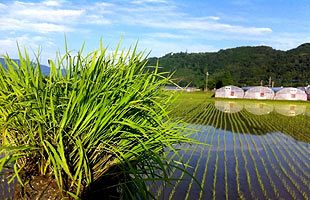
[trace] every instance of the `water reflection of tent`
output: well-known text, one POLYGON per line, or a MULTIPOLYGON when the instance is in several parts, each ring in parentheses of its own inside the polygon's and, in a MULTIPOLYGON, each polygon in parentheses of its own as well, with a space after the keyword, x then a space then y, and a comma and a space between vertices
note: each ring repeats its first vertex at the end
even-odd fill
POLYGON ((310 117, 310 106, 307 106, 306 113, 305 111, 306 115, 310 117))
POLYGON ((302 114, 306 112, 306 106, 304 105, 284 104, 283 105, 279 104, 277 105, 275 105, 275 111, 279 113, 280 114, 287 116, 294 116, 302 114))
POLYGON ((291 87, 287 87, 289 88, 284 88, 277 92, 274 99, 279 100, 301 100, 306 101, 307 99, 307 94, 303 91, 299 89, 291 87))
POLYGON ((244 108, 249 112, 255 115, 261 115, 268 114, 274 110, 273 105, 265 103, 247 102, 249 103, 245 103, 244 108))
POLYGON ((241 103, 230 101, 215 101, 215 107, 219 110, 226 113, 234 113, 238 112, 242 110, 243 106, 241 103))
POLYGON ((240 87, 229 85, 231 86, 225 86, 216 90, 215 95, 215 97, 224 98, 243 98, 244 94, 244 93, 243 89, 239 88, 240 87))
POLYGON ((251 99, 273 99, 274 97, 274 91, 271 89, 267 87, 259 86, 254 86, 256 87, 252 87, 245 92, 244 98, 251 99))

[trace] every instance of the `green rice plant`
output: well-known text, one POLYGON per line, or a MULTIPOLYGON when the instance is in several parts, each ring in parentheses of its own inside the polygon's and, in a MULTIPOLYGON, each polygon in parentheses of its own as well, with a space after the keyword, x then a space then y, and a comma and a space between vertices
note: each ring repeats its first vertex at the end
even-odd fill
MULTIPOLYGON (((250 139, 252 144, 253 145, 256 152, 257 156, 261 162, 260 163, 262 164, 264 171, 268 178, 270 184, 273 190, 275 196, 278 200, 280 194, 276 186, 269 173, 269 171, 265 161, 259 150, 255 141, 252 134, 249 134, 250 139)), ((267 190, 266 192, 265 186, 262 180, 258 171, 258 168, 253 155, 251 154, 252 159, 255 164, 255 171, 261 188, 266 199, 270 199, 267 195, 267 190)), ((249 124, 253 124, 252 118, 248 117, 246 117, 246 112, 243 112, 241 113, 248 122, 249 124)), ((256 129, 253 129, 254 134, 258 134, 257 133, 256 129)), ((249 131, 249 129, 246 130, 249 131)), ((249 141, 248 144, 249 146, 249 141)))
POLYGON ((65 55, 58 54, 56 61, 49 60, 50 72, 48 76, 42 75, 38 57, 35 63, 31 61, 26 49, 24 53, 19 49, 19 64, 5 55, 6 68, 0 66, 0 111, 1 145, 0 171, 7 167, 14 169, 10 181, 17 179, 21 186, 25 186, 32 176, 41 176, 50 177, 56 182, 62 196, 70 196, 74 198, 79 198, 86 194, 91 193, 96 184, 102 184, 101 188, 107 188, 105 195, 110 192, 122 198, 153 198, 152 194, 148 191, 146 182, 160 180, 169 181, 167 170, 174 166, 166 161, 166 155, 172 151, 176 151, 175 144, 193 141, 182 131, 183 127, 178 121, 172 120, 169 116, 169 106, 173 99, 174 94, 163 92, 161 87, 171 82, 170 77, 163 73, 159 73, 157 67, 151 70, 146 67, 146 57, 143 52, 137 52, 135 47, 127 51, 119 50, 119 44, 114 53, 107 53, 107 49, 100 44, 99 49, 87 54, 83 54, 83 48, 75 55, 67 49, 65 55))
MULTIPOLYGON (((206 181, 207 183, 207 174, 209 169, 209 165, 210 165, 209 161, 211 157, 212 148, 211 150, 211 147, 208 151, 207 158, 205 164, 204 163, 205 169, 203 173, 203 178, 201 184, 204 188, 206 181)), ((213 144, 216 131, 216 129, 212 127, 208 127, 208 137, 210 134, 210 145, 212 146, 213 144)), ((213 119, 213 123, 216 123, 216 125, 219 121, 219 113, 217 112, 216 111, 214 107, 213 108, 213 112, 215 115, 215 117, 213 119)), ((199 195, 199 199, 203 199, 204 197, 203 193, 204 191, 200 191, 199 195)), ((204 190, 206 191, 208 190, 204 190)))
MULTIPOLYGON (((278 169, 273 162, 270 157, 269 152, 266 147, 265 145, 266 141, 263 141, 259 136, 258 138, 260 141, 262 145, 264 152, 266 155, 268 162, 271 166, 274 173, 278 178, 279 179, 286 190, 290 195, 293 199, 296 199, 296 195, 294 191, 289 187, 285 178, 281 174, 278 169)), ((271 146, 270 148, 272 148, 271 146)))
MULTIPOLYGON (((285 154, 284 156, 280 149, 279 151, 278 145, 273 139, 269 139, 273 137, 269 137, 268 140, 267 144, 270 146, 271 150, 272 153, 277 161, 280 168, 283 173, 285 174, 292 184, 297 190, 301 194, 303 194, 303 192, 300 187, 299 183, 296 181, 299 179, 293 179, 291 175, 293 174, 297 177, 295 178, 299 178, 302 184, 303 183, 308 189, 308 183, 303 182, 301 176, 297 174, 296 170, 292 164, 287 160, 285 154), (288 169, 285 169, 283 165, 278 157, 275 152, 271 145, 274 146, 277 151, 288 166, 288 169), (272 144, 269 144, 270 143, 272 144)), ((304 198, 307 199, 309 198, 304 198)))
MULTIPOLYGON (((204 146, 201 145, 199 160, 198 158, 197 163, 193 173, 193 176, 196 177, 197 175, 198 168, 201 167, 201 160, 203 156, 204 150, 204 146)), ((202 116, 206 116, 206 118, 204 117, 200 120, 206 120, 210 121, 214 118, 208 117, 212 111, 213 113, 214 111, 214 109, 210 109, 212 108, 208 106, 208 108, 203 110, 205 110, 205 111, 202 116)), ((208 134, 205 134, 204 143, 205 145, 208 141, 210 131, 208 130, 212 127, 207 127, 206 130, 203 126, 200 129, 201 131, 205 131, 203 132, 208 134)), ((186 199, 186 200, 190 198, 190 193, 193 185, 194 179, 191 179, 191 182, 189 183, 188 190, 184 199, 186 199)), ((200 186, 203 187, 203 185, 200 186)), ((210 105, 209 103, 208 105, 210 105)))
POLYGON ((226 119, 228 118, 223 117, 224 119, 223 118, 224 124, 224 138, 223 136, 224 144, 224 151, 223 149, 224 153, 224 174, 225 190, 225 199, 228 200, 229 198, 229 193, 228 182, 227 161, 228 163, 227 156, 227 141, 226 137, 227 133, 226 129, 227 125, 227 121, 226 119))
MULTIPOLYGON (((244 195, 240 188, 241 184, 240 183, 239 163, 239 159, 237 153, 237 149, 236 134, 233 134, 233 148, 235 161, 236 162, 235 169, 236 179, 235 177, 236 182, 238 197, 241 199, 245 199, 244 195)), ((228 116, 228 120, 231 121, 232 121, 232 116, 230 113, 228 116)), ((234 127, 233 125, 232 127, 232 131, 233 133, 235 132, 234 127)))

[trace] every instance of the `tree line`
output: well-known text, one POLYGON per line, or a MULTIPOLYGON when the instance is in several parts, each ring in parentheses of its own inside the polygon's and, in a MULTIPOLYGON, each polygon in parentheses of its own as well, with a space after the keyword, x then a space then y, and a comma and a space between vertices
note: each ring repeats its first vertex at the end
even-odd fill
POLYGON ((239 86, 268 85, 270 81, 274 82, 274 86, 304 86, 310 84, 310 43, 305 43, 293 49, 285 51, 277 50, 267 46, 259 46, 253 47, 247 46, 221 50, 217 52, 195 53, 179 52, 181 53, 169 53, 159 58, 153 57, 149 59, 148 65, 156 65, 157 61, 159 62, 160 70, 174 73, 173 78, 180 86, 191 86, 205 89, 206 81, 209 88, 217 88, 231 84, 239 86), (205 80, 208 74, 208 81, 205 80))

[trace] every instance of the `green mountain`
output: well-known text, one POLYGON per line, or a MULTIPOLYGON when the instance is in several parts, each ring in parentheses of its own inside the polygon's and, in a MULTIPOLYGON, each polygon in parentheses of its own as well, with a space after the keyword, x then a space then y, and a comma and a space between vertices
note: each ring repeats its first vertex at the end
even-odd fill
POLYGON ((158 60, 162 71, 174 72, 174 76, 175 80, 179 85, 184 86, 189 85, 202 88, 205 86, 206 72, 208 72, 208 87, 211 88, 232 84, 240 86, 260 85, 262 79, 264 85, 267 85, 270 77, 276 86, 301 86, 310 84, 310 43, 306 43, 287 51, 276 50, 267 46, 259 46, 253 47, 247 46, 221 50, 217 52, 208 53, 189 53, 185 52, 175 53, 171 53, 159 58, 149 58, 149 65, 156 65, 158 60))
MULTIPOLYGON (((42 73, 45 75, 49 75, 50 72, 50 68, 48 66, 44 65, 40 65, 42 73)), ((6 67, 6 64, 4 58, 0 58, 0 66, 5 67, 6 67)), ((13 61, 17 63, 19 66, 19 60, 17 59, 13 59, 13 61)))

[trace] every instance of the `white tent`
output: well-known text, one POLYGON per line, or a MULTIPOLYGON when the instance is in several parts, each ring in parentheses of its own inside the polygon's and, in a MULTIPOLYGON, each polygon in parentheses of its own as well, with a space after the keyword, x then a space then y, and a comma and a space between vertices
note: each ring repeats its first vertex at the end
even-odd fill
POLYGON ((307 99, 310 100, 310 86, 309 86, 307 87, 306 87, 305 91, 306 89, 305 93, 306 91, 307 97, 307 99))
POLYGON ((259 86, 251 87, 251 88, 245 92, 244 98, 249 99, 273 99, 274 97, 274 91, 271 89, 267 87, 259 86))
POLYGON ((291 87, 287 87, 289 88, 284 88, 276 92, 274 99, 277 100, 298 100, 307 101, 307 94, 303 91, 299 89, 291 87))
POLYGON ((240 88, 235 86, 231 86, 232 85, 228 86, 225 86, 216 90, 215 95, 215 97, 222 98, 243 98, 244 94, 244 91, 240 88))

